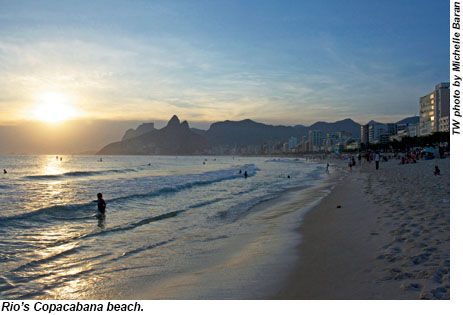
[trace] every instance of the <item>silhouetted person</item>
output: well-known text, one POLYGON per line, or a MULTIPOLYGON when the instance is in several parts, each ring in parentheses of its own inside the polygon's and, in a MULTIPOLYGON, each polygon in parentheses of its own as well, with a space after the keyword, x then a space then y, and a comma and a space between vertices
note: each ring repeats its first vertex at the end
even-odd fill
POLYGON ((326 173, 329 173, 329 163, 327 163, 326 166, 326 173))
POLYGON ((106 204, 105 200, 102 197, 102 193, 98 193, 97 196, 98 199, 93 202, 97 202, 98 206, 98 213, 99 211, 98 217, 104 217, 105 214, 106 204))
POLYGON ((238 173, 239 174, 243 173, 242 172, 241 168, 238 173))
POLYGON ((7 174, 7 170, 5 168, 3 171, 4 174, 7 174))
POLYGON ((380 169, 379 168, 380 157, 379 153, 376 153, 375 158, 376 170, 380 169))
POLYGON ((434 175, 440 175, 440 170, 436 164, 435 166, 434 175))
POLYGON ((291 178, 289 174, 287 177, 289 180, 291 178))
POLYGON ((248 176, 247 171, 244 172, 244 177, 247 178, 248 176))

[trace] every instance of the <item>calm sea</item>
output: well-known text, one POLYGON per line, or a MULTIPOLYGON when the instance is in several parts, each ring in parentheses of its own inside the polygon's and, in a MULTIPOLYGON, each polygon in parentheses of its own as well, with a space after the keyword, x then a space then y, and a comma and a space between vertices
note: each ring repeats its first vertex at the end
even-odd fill
MULTIPOLYGON (((0 156, 0 169, 6 169, 9 173, 0 175, 0 299, 13 299, 51 298, 55 299, 144 298, 234 298, 248 296, 235 294, 247 287, 247 282, 259 282, 251 275, 258 273, 257 267, 264 260, 278 259, 276 248, 286 239, 284 233, 294 230, 301 217, 301 207, 277 207, 263 206, 270 200, 303 187, 308 191, 319 189, 327 178, 323 164, 309 163, 305 159, 222 157, 106 156, 54 156, 0 156), (97 209, 95 201, 97 192, 102 192, 107 204, 107 214, 105 220, 98 220, 95 216, 97 209), (191 293, 183 295, 167 294, 181 285, 191 293), (240 268, 247 268, 246 277, 239 273, 240 268), (239 285, 231 283, 240 277, 239 285), (209 279, 209 286, 200 281, 209 279)), ((311 200, 319 199, 322 194, 315 194, 311 200)))

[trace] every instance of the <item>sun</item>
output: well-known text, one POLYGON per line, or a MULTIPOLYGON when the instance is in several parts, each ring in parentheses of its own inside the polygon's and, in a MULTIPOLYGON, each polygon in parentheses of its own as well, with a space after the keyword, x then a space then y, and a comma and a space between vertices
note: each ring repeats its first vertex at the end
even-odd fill
POLYGON ((69 98, 65 95, 58 93, 47 93, 40 96, 38 104, 33 108, 32 113, 32 118, 38 120, 45 122, 51 123, 55 123, 65 121, 73 118, 77 116, 77 111, 73 107, 69 105, 69 98))

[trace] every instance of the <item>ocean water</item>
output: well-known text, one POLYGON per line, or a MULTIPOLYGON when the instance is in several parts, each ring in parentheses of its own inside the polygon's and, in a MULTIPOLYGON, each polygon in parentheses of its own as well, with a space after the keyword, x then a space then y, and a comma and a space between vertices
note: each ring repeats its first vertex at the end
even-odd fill
POLYGON ((272 279, 276 275, 255 276, 260 272, 257 267, 285 261, 276 256, 287 244, 289 231, 293 231, 301 217, 302 205, 317 200, 327 192, 323 185, 328 179, 323 165, 292 158, 232 157, 118 156, 85 156, 0 156, 0 169, 7 169, 9 173, 0 175, 0 299, 23 299, 178 298, 238 298, 258 295, 246 295, 246 289, 252 290, 262 277, 272 279), (285 193, 298 193, 302 188, 305 192, 300 203, 292 206, 279 206, 271 202, 285 193), (94 201, 98 192, 102 192, 107 204, 107 214, 104 220, 95 218, 97 207, 94 201), (319 193, 306 197, 318 189, 319 193), (248 178, 242 176, 246 170, 248 178))

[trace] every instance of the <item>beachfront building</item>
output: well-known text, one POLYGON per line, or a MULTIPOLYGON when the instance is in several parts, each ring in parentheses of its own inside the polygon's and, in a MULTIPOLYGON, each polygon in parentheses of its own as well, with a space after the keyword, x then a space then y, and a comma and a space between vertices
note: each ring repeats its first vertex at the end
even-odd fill
POLYGON ((376 143, 380 142, 380 139, 381 135, 389 134, 388 133, 388 128, 386 124, 378 123, 373 121, 369 123, 369 143, 376 143))
POLYGON ((439 120, 439 132, 448 132, 450 131, 449 124, 449 116, 444 116, 446 117, 441 117, 439 120))
POLYGON ((289 138, 288 145, 289 150, 295 150, 298 144, 297 139, 297 138, 293 136, 289 138))
POLYGON ((286 141, 283 145, 282 149, 284 153, 285 151, 285 153, 289 152, 289 147, 287 142, 286 141))
POLYGON ((317 130, 310 130, 308 134, 309 150, 307 151, 312 152, 316 152, 321 150, 323 139, 323 134, 321 131, 317 130))
POLYGON ((307 140, 304 144, 304 151, 307 152, 314 152, 312 151, 311 150, 310 143, 311 142, 307 140))
POLYGON ((360 149, 360 142, 358 140, 354 140, 352 141, 351 141, 345 144, 345 148, 348 150, 356 150, 360 149))
POLYGON ((397 132, 396 134, 401 134, 407 131, 408 125, 408 123, 402 123, 400 124, 396 124, 396 128, 397 132))
POLYGON ((300 149, 300 152, 305 152, 307 151, 306 148, 307 137, 306 136, 302 136, 302 139, 299 145, 300 149))
POLYGON ((420 132, 420 124, 419 122, 414 124, 409 124, 408 126, 408 130, 407 135, 410 137, 416 137, 421 135, 420 132))
POLYGON ((340 141, 339 137, 337 136, 340 135, 336 132, 332 133, 327 133, 326 135, 325 146, 325 150, 329 152, 333 152, 338 149, 338 146, 337 146, 340 141))
POLYGON ((432 133, 440 130, 439 128, 440 118, 443 117, 449 116, 450 106, 450 95, 449 82, 443 82, 436 85, 434 91, 420 98, 419 102, 420 108, 420 119, 419 123, 420 129, 420 135, 428 135, 432 133))
POLYGON ((369 143, 369 125, 367 124, 365 125, 361 125, 361 143, 366 145, 367 144, 369 143))
POLYGON ((390 141, 391 137, 388 133, 385 133, 380 135, 378 141, 379 143, 384 144, 388 143, 390 141))
POLYGON ((398 134, 397 133, 397 124, 395 123, 388 123, 386 124, 387 128, 387 132, 390 136, 398 134))

